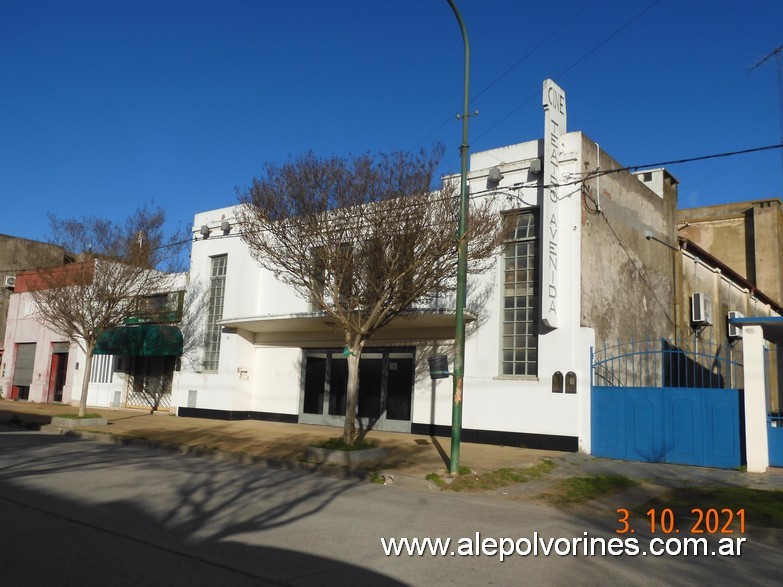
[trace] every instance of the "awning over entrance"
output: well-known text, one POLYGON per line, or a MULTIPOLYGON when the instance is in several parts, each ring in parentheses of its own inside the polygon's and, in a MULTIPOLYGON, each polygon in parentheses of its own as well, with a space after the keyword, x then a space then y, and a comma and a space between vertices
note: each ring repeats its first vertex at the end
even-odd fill
POLYGON ((133 356, 180 356, 183 351, 183 336, 180 330, 176 327, 168 325, 148 324, 144 325, 120 327, 103 332, 97 342, 94 354, 133 356))
MULTIPOLYGON (((342 335, 333 319, 321 312, 295 314, 258 316, 224 319, 219 322, 222 326, 244 330, 255 334, 255 343, 260 344, 267 344, 299 346, 343 345, 342 335)), ((427 310, 418 310, 399 316, 373 336, 373 343, 404 342, 426 340, 453 340, 455 333, 455 313, 427 310)), ((476 319, 474 315, 466 312, 465 317, 466 322, 471 322, 476 319)))

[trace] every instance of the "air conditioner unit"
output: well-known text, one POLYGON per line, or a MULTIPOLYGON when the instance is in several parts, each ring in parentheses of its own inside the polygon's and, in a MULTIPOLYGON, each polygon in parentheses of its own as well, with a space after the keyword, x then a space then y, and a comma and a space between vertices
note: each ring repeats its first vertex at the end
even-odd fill
POLYGON ((699 292, 694 292, 691 297, 691 322, 698 325, 708 325, 712 324, 712 303, 708 296, 699 292))
POLYGON ((738 311, 728 311, 728 322, 729 320, 727 331, 728 337, 733 338, 738 338, 742 336, 742 328, 730 322, 732 319, 739 318, 743 318, 744 314, 738 311))
POLYGON ((4 287, 8 289, 14 289, 16 281, 16 277, 12 276, 4 276, 4 287))

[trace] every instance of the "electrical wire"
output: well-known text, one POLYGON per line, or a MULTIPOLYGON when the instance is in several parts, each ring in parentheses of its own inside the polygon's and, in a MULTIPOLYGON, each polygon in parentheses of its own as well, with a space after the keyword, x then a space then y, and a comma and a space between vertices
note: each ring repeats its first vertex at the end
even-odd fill
POLYGON ((783 143, 734 151, 720 153, 680 159, 658 162, 654 163, 628 166, 606 170, 599 170, 588 173, 584 180, 614 173, 618 173, 624 171, 636 171, 641 169, 662 167, 694 162, 712 159, 728 157, 783 148, 783 143))
MULTIPOLYGON (((516 61, 480 91, 471 98, 469 102, 471 105, 481 96, 487 92, 521 64, 545 44, 555 36, 593 4, 595 0, 588 0, 590 1, 536 45, 516 61)), ((430 139, 445 126, 454 120, 454 115, 452 115, 431 132, 407 152, 411 152, 417 149, 430 139)), ((462 112, 457 110, 456 117, 461 116, 462 112)))
POLYGON ((615 238, 621 248, 628 258, 642 282, 649 291, 653 299, 671 324, 676 325, 674 320, 669 313, 669 309, 661 302, 652 286, 624 243, 615 230, 603 210, 598 213, 601 215, 610 231, 615 238))
MULTIPOLYGON (((783 143, 766 146, 699 156, 645 164, 641 164, 588 172, 582 177, 576 180, 553 184, 539 184, 531 185, 515 184, 505 189, 544 189, 556 187, 562 187, 581 184, 595 178, 616 173, 636 171, 646 169, 656 168, 714 159, 754 153, 783 148, 783 143)), ((475 194, 487 193, 492 190, 485 190, 482 192, 475 192, 475 194)))
MULTIPOLYGON (((656 5, 661 0, 654 0, 654 1, 602 40, 590 50, 553 78, 556 82, 560 79, 590 56, 656 5)), ((512 116, 533 99, 541 94, 537 90, 516 107, 494 124, 474 139, 474 142, 478 142, 505 121, 512 116)))
MULTIPOLYGON (((783 143, 779 144, 734 151, 699 156, 646 164, 641 164, 611 169, 590 172, 583 177, 573 181, 556 184, 539 184, 525 185, 521 183, 503 188, 504 190, 541 189, 546 189, 554 187, 581 186, 586 185, 586 182, 597 177, 607 175, 644 169, 689 163, 718 158, 729 157, 783 148, 783 143)), ((467 198, 471 200, 495 193, 502 195, 516 197, 522 200, 522 196, 513 195, 506 192, 499 192, 496 188, 472 191, 467 198)), ((159 246, 150 250, 156 250, 193 243, 198 239, 192 238, 159 246)), ((230 233, 232 234, 211 236, 210 240, 241 237, 241 233, 230 233)), ((433 198, 432 202, 441 202, 454 196, 447 198, 433 198)), ((571 196, 580 190, 578 189, 565 195, 562 199, 571 196)), ((413 206, 418 204, 409 204, 413 206)))

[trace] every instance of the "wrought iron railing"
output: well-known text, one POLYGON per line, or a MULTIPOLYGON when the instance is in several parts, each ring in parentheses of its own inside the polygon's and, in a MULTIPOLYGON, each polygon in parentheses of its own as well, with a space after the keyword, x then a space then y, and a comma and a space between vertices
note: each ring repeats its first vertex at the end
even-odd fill
POLYGON ((718 343, 697 338, 667 339, 655 338, 603 346, 592 350, 593 384, 599 386, 628 387, 738 388, 743 387, 742 352, 741 345, 729 340, 718 343))

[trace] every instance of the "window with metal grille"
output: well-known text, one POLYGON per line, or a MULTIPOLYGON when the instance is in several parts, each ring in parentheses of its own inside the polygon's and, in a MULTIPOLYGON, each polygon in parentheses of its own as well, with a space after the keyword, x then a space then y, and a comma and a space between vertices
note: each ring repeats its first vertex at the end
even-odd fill
POLYGON ((92 366, 90 378, 90 383, 112 383, 115 363, 115 355, 93 355, 92 360, 92 366))
POLYGON ((501 375, 537 376, 538 342, 537 263, 538 255, 538 241, 536 217, 536 211, 516 212, 507 216, 508 230, 504 255, 503 314, 501 344, 501 375))
POLYGON ((222 327, 216 322, 222 318, 225 293, 225 286, 227 262, 227 255, 211 257, 209 293, 209 299, 207 311, 207 321, 205 335, 203 368, 207 371, 218 371, 218 366, 222 327))

